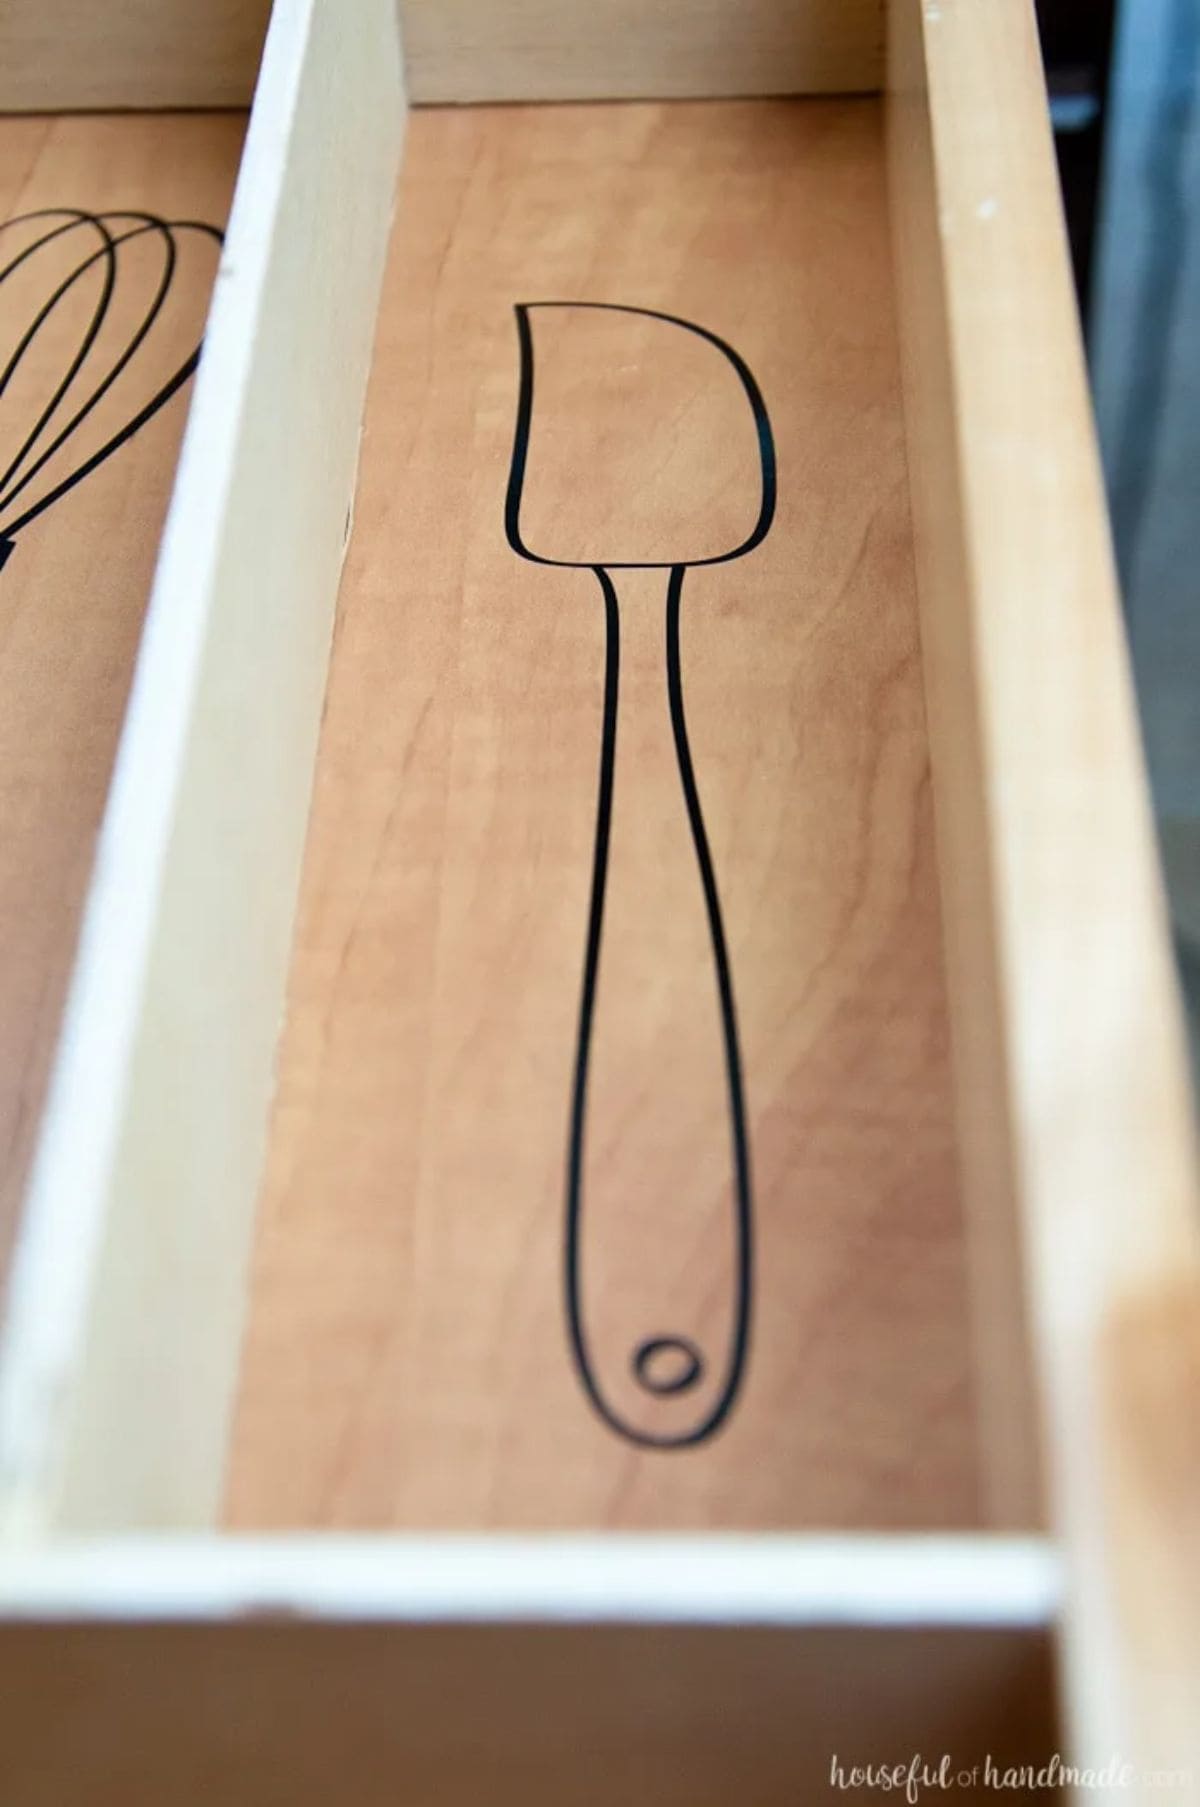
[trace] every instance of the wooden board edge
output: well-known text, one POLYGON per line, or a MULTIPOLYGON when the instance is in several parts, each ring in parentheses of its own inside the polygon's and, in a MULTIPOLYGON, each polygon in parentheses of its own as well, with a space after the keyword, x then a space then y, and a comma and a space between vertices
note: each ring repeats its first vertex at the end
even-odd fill
POLYGON ((956 1014, 994 1011, 995 1044, 958 1073, 967 1088, 998 1070, 1012 1147, 1011 1180, 1020 1218, 1051 1517, 1065 1550, 1064 1689, 1075 1757, 1099 1764, 1116 1752, 1145 1772, 1165 1766, 1192 1775, 1184 1798, 1200 1800, 1200 1553, 1195 1505, 1200 1479, 1200 1226, 1195 1139, 1183 1035, 1065 240, 1032 6, 1000 0, 892 0, 891 103, 896 235, 904 332, 912 358, 906 378, 915 501, 939 497, 918 528, 925 658, 936 666, 946 640, 969 660, 972 687, 933 729, 940 835, 964 742, 953 730, 978 736, 977 794, 993 945, 982 930, 972 940, 951 1001, 956 1014), (932 336, 915 309, 914 261, 932 255, 945 299, 946 380, 920 356, 932 336), (951 427, 928 418, 915 388, 947 380, 951 427), (920 130, 929 136, 933 190, 920 176, 920 130))
POLYGON ((774 1807, 838 1796, 872 1798, 849 1772, 868 1763, 949 1765, 956 1793, 990 1798, 981 1770, 1046 1764, 1056 1746, 1048 1641, 1044 1627, 683 1624, 299 1622, 248 1617, 215 1623, 0 1624, 0 1727, 5 1741, 5 1807, 38 1807, 65 1799, 85 1775, 90 1807, 116 1807, 132 1798, 169 1799, 175 1807, 207 1807, 217 1777, 223 1807, 252 1807, 269 1800, 314 1807, 342 1798, 350 1775, 357 1807, 436 1801, 439 1807, 593 1806, 613 1800, 652 1801, 659 1807, 725 1807, 734 1799, 774 1807))
POLYGON ((996 1529, 1040 1525, 1044 1515, 1019 1223, 1015 1142, 1006 1070, 1008 1040, 990 828, 978 799, 987 792, 981 681, 972 613, 965 605, 968 564, 956 410, 937 193, 918 6, 901 0, 892 7, 889 44, 888 167, 910 495, 918 585, 922 662, 936 824, 938 868, 971 1310, 983 1522, 996 1529))
POLYGON ((0 1617, 36 1620, 95 1618, 208 1620, 246 1613, 393 1621, 536 1621, 1008 1626, 1051 1626, 1059 1604, 1058 1554, 1044 1539, 976 1534, 366 1534, 315 1533, 242 1536, 208 1534, 47 1540, 0 1550, 0 1617))
POLYGON ((277 0, 88 903, 77 965, 13 1269, 0 1389, 0 1498, 10 1527, 206 1524, 217 1511, 244 1309, 246 1275, 338 578, 355 475, 362 408, 402 130, 402 73, 392 0, 364 0, 354 34, 339 29, 337 0, 277 0))
POLYGON ((1038 1540, 956 1536, 318 1536, 69 1540, 0 1555, 0 1730, 6 1750, 6 1803, 33 1807, 63 1771, 85 1775, 98 1804, 124 1799, 119 1751, 136 1750, 140 1787, 159 1787, 183 1807, 209 1800, 216 1765, 232 1807, 264 1799, 269 1784, 300 1807, 328 1800, 355 1753, 373 1758, 356 1799, 375 1807, 401 1797, 471 1807, 481 1798, 576 1804, 620 1797, 710 1807, 747 1795, 769 1807, 826 1795, 834 1771, 869 1762, 993 1765, 1049 1761, 1057 1744, 1049 1651, 1059 1583, 1056 1553, 1038 1540), (42 1715, 56 1728, 48 1748, 42 1715))

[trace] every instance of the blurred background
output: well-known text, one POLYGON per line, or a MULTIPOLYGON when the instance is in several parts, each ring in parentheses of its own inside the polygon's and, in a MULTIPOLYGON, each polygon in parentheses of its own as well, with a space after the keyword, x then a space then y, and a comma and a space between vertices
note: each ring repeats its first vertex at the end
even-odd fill
POLYGON ((1197 118, 1197 78, 1200 71, 1200 0, 1037 0, 1064 195, 1145 741, 1190 1029, 1194 1074, 1200 1087, 1200 496, 1200 129, 1197 118))

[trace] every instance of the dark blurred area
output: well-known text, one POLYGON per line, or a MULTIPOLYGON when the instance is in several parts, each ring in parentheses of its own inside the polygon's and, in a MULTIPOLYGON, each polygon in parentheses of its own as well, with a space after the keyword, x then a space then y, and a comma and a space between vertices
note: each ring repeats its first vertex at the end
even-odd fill
POLYGON ((1200 576, 1200 147, 1195 94, 1200 64, 1200 0, 1039 0, 1038 12, 1070 239, 1082 314, 1141 717, 1183 986, 1189 1009, 1194 1071, 1200 1079, 1200 576))
POLYGON ((1115 0, 1039 0, 1037 11, 1077 289, 1082 299, 1088 295, 1091 281, 1111 69, 1115 0))

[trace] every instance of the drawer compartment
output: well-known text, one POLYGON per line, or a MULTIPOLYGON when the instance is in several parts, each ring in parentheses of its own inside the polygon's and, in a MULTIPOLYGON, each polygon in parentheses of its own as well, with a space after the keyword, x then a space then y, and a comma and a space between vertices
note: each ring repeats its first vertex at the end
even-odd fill
POLYGON ((4 1267, 29 1166, 77 939, 79 922, 190 393, 185 371, 200 343, 244 133, 244 116, 225 113, 0 118, 0 219, 0 315, 4 330, 3 481, 0 497, 3 720, 0 864, 0 1019, 4 1024, 0 1117, 0 1270, 4 1267), (111 444, 112 455, 86 469, 111 444))
MULTIPOLYGON (((160 1795, 322 1802, 363 1747, 381 1753, 373 1800, 717 1800, 873 1797, 864 1766, 946 1759, 966 1794, 995 1792, 985 1769, 1067 1758, 1197 1774, 1194 1503, 1198 1224, 1187 1084, 1030 13, 1003 0, 805 6, 785 58, 771 8, 698 7, 686 47, 609 1, 579 38, 567 3, 403 8, 415 98, 524 103, 416 109, 405 124, 403 60, 393 1, 276 0, 11 1268, 0 1364, 0 1651, 18 1807, 37 1807, 82 1773, 99 1801, 129 1798, 125 1723, 160 1795)), ((214 26, 210 74, 175 71, 163 94, 237 96, 259 7, 214 26)), ((132 51, 96 90, 145 102, 154 74, 132 51)), ((106 755, 88 768, 86 845, 106 780, 106 755)), ((158 49, 188 42, 187 14, 167 6, 158 49)))
MULTIPOLYGON (((83 920, 75 972, 11 1266, 5 1334, 18 1359, 4 1364, 7 1434, 0 1464, 15 1517, 40 1516, 24 1486, 44 1457, 66 1455, 45 1409, 46 1387, 81 1404, 77 1381, 107 1397, 92 1425, 116 1408, 142 1358, 123 1336, 137 1320, 156 1341, 144 1303, 187 1272, 191 1302, 179 1319, 203 1337, 239 1309, 248 1220, 241 1226, 235 1200, 248 1197, 261 1144, 338 572, 349 524, 365 375, 404 110, 392 10, 378 6, 343 40, 329 7, 292 0, 277 10, 266 45, 220 269, 83 920), (79 1336, 109 1341, 102 1317, 117 1331, 113 1363, 80 1360, 79 1336), (339 130, 337 158, 326 151, 352 96, 360 102, 357 131, 339 130), (317 360, 337 360, 336 385, 314 377, 317 360), (122 1247, 122 1219, 140 1245, 137 1257, 122 1247), (202 1202, 217 1197, 230 1207, 210 1217, 202 1202)), ((142 1447, 157 1487, 172 1422, 179 1429, 172 1506, 160 1500, 153 1517, 195 1516, 197 1481, 221 1439, 220 1367, 235 1368, 232 1343, 223 1362, 180 1337, 159 1351, 158 1431, 142 1447), (208 1396, 212 1442, 178 1410, 208 1396)), ((128 1480, 105 1461, 84 1484, 93 1518, 115 1480, 114 1521, 126 1519, 128 1480)), ((97 475, 125 474, 127 446, 97 475)), ((4 575, 19 569, 23 535, 4 575)))
POLYGON ((982 1518, 966 1255, 958 1182, 936 867, 879 100, 770 101, 417 110, 410 123, 367 405, 354 532, 341 588, 275 1103, 228 1499, 237 1527, 964 1528, 982 1518), (717 905, 710 917, 680 768, 689 763, 717 905), (760 398, 769 454, 730 358, 679 321, 709 330, 743 360, 760 398), (760 521, 766 482, 775 512, 759 545, 727 560, 760 521), (529 421, 516 450, 523 337, 529 421), (507 485, 515 457, 525 458, 520 498, 507 485))

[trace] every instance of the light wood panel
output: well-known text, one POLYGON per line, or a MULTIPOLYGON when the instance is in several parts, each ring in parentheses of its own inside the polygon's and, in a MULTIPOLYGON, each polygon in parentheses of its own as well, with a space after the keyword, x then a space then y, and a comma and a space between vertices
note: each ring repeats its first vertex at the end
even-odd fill
POLYGON ((594 0, 587 6, 572 0, 403 0, 402 20, 413 97, 423 102, 683 97, 878 90, 884 75, 884 7, 881 0, 701 0, 650 7, 635 0, 594 0))
POLYGON ((98 108, 245 107, 250 101, 272 0, 145 0, 41 0, 6 0, 0 15, 0 111, 61 111, 98 108))
POLYGON ((968 595, 968 572, 940 233, 939 204, 928 108, 911 96, 923 94, 923 52, 916 9, 902 3, 893 13, 890 151, 908 462, 917 561, 925 699, 931 739, 940 887, 970 1278, 985 1516, 991 1523, 1037 1522, 1044 1513, 1036 1440, 1030 1433, 1035 1410, 1016 1184, 1014 1133, 1006 1073, 1004 976, 999 957, 990 819, 982 802, 990 786, 981 728, 981 677, 968 595))
POLYGON ((1056 1745, 1045 1628, 939 1625, 390 1624, 238 1617, 222 1623, 0 1624, 0 1725, 5 1737, 5 1807, 60 1807, 85 1777, 90 1807, 119 1807, 139 1796, 195 1807, 219 1797, 233 1807, 323 1807, 351 1786, 355 1807, 437 1806, 605 1807, 614 1799, 652 1800, 663 1807, 723 1807, 739 1797, 772 1807, 808 1800, 877 1801, 879 1788, 853 1785, 854 1765, 948 1764, 954 1799, 996 1799, 983 1766, 1045 1765, 1056 1745), (849 1785, 830 1781, 835 1760, 849 1785))
MULTIPOLYGON (((619 0, 399 0, 412 95, 416 101, 509 100, 876 90, 883 84, 884 0, 687 0, 657 7, 619 0)), ((270 0, 137 0, 109 0, 99 9, 89 0, 7 0, 0 18, 0 110, 245 105, 251 96, 270 0)), ((353 7, 345 8, 347 20, 358 29, 353 7)))
MULTIPOLYGON (((229 1519, 244 1525, 923 1525, 972 1523, 979 1509, 970 1366, 879 110, 868 102, 427 112, 414 117, 372 376, 356 522, 339 608, 260 1227, 229 1494, 229 1519), (747 1384, 727 1428, 695 1450, 638 1450, 596 1419, 571 1368, 562 1301, 564 1177, 596 807, 605 663, 605 610, 594 574, 524 563, 504 540, 504 500, 517 395, 516 301, 577 298, 666 308, 720 332, 748 359, 770 408, 778 448, 779 516, 756 552, 686 576, 681 634, 690 741, 725 919, 742 1042, 757 1214, 757 1306, 747 1384)), ((717 1363, 731 1324, 730 1133, 711 954, 670 739, 661 572, 620 572, 622 681, 610 868, 588 1106, 583 1309, 602 1387, 627 1415, 648 1407, 624 1379, 632 1340, 686 1330, 717 1363)), ((712 546, 687 534, 740 531, 750 487, 744 421, 712 371, 695 395, 696 351, 606 315, 603 358, 590 320, 543 314, 523 528, 561 557, 635 556, 696 557, 712 546), (693 524, 679 512, 700 484, 711 508, 693 524), (600 433, 579 429, 584 391, 600 433)), ((638 1423, 677 1431, 693 1395, 638 1423)))
MULTIPOLYGON (((189 385, 89 477, 19 533, 0 577, 0 1205, 0 1273, 4 1268, 29 1167, 102 813, 190 394, 189 385)), ((241 115, 217 115, 0 120, 0 223, 43 209, 71 208, 113 214, 131 210, 224 226, 245 128, 241 115)), ((0 367, 6 366, 42 306, 91 257, 93 266, 69 289, 22 359, 0 405, 0 470, 14 459, 80 349, 106 276, 98 232, 81 226, 32 254, 0 287, 0 367)), ((127 423, 200 343, 220 246, 208 235, 182 231, 177 238, 178 261, 162 312, 124 373, 34 479, 0 510, 0 530, 18 519, 127 423)), ((117 278, 104 324, 65 399, 4 491, 8 493, 123 354, 148 310, 165 267, 165 240, 149 232, 127 240, 118 252, 117 278)), ((6 267, 65 218, 0 227, 0 267, 6 267)), ((113 233, 136 229, 136 220, 112 220, 113 233)))
POLYGON ((1183 1040, 1070 277, 1032 9, 999 0, 896 6, 896 215, 916 403, 910 414, 918 520, 924 642, 939 693, 933 745, 939 820, 958 843, 964 818, 982 817, 979 923, 958 941, 955 1025, 967 1029, 960 1045, 967 1184, 996 1148, 988 1117, 1007 1118, 1014 1157, 993 1198, 1010 1188, 1020 1212, 1052 1512, 1067 1558, 1066 1693, 1076 1757, 1097 1764, 1116 1751, 1140 1770, 1186 1768, 1189 1801, 1200 1784, 1200 1518, 1196 1506, 1200 1458, 1200 1203, 1183 1040), (935 674, 965 669, 969 682, 939 685, 935 674), (946 476, 959 469, 957 514, 946 476))
POLYGON ((357 32, 342 33, 336 0, 280 0, 272 21, 179 472, 96 865, 77 967, 17 1249, 0 1390, 0 1500, 10 1522, 26 1527, 204 1523, 214 1513, 236 1362, 244 1281, 336 588, 353 490, 361 406, 402 123, 401 73, 391 0, 359 6, 357 32))

